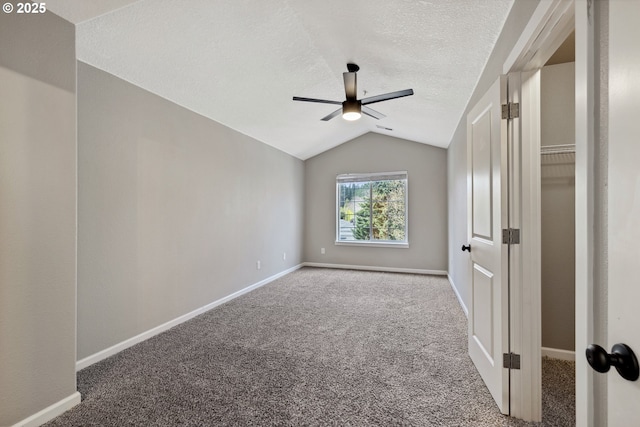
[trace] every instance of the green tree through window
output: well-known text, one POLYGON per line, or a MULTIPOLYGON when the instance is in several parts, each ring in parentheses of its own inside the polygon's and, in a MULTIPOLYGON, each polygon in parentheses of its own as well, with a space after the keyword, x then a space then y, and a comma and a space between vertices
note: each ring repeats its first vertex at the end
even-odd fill
POLYGON ((383 241, 406 242, 407 238, 406 231, 406 194, 407 182, 406 173, 392 173, 390 174, 373 174, 369 176, 355 175, 344 175, 338 177, 339 200, 338 207, 339 211, 338 220, 338 240, 343 241, 383 241), (382 175, 377 180, 377 175, 382 175), (350 182, 350 178, 354 180, 350 182))

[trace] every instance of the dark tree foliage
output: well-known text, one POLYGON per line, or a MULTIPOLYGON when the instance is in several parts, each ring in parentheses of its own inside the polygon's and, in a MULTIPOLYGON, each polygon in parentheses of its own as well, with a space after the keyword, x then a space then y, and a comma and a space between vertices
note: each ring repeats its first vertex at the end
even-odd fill
POLYGON ((360 203, 359 208, 355 214, 355 226, 353 233, 355 239, 362 240, 405 240, 405 208, 404 204, 405 200, 405 182, 401 180, 390 180, 388 181, 377 181, 372 183, 371 192, 371 198, 366 199, 360 203))

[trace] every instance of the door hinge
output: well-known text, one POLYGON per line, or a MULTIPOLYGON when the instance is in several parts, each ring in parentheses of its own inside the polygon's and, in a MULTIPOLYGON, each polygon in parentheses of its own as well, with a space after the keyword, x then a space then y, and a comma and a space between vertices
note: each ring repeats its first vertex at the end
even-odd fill
POLYGON ((502 119, 510 119, 519 118, 519 103, 512 103, 510 102, 506 104, 502 104, 502 119))
POLYGON ((502 243, 505 244, 520 244, 520 229, 515 229, 510 228, 506 229, 502 229, 502 243))
POLYGON ((504 353, 503 356, 503 367, 509 369, 515 369, 519 370, 520 368, 520 356, 519 354, 509 353, 504 353))

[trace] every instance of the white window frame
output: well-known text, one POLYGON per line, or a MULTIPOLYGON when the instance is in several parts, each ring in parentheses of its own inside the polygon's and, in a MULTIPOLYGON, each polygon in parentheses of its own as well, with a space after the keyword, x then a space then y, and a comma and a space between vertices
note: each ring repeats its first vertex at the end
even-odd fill
POLYGON ((335 204, 336 218, 335 224, 336 228, 335 233, 335 246, 359 246, 380 247, 409 248, 409 210, 408 206, 409 180, 407 171, 395 171, 393 172, 355 173, 339 174, 336 178, 336 200, 335 204), (379 181, 382 180, 405 180, 404 200, 405 228, 405 240, 401 241, 381 240, 377 241, 373 240, 340 240, 340 184, 352 182, 364 182, 379 181))

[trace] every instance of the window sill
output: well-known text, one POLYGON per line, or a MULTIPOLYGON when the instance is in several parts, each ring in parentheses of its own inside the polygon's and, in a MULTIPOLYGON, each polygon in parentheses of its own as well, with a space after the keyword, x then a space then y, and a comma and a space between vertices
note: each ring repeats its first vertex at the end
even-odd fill
POLYGON ((335 246, 355 246, 376 247, 399 248, 409 249, 409 242, 372 242, 368 241, 364 242, 348 241, 335 241, 335 246))

